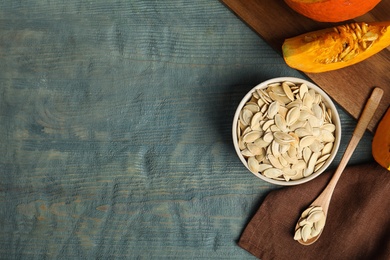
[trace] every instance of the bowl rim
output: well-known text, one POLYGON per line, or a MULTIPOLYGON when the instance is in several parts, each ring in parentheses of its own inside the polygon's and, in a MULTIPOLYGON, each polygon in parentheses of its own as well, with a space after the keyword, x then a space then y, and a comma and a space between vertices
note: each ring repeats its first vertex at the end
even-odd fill
POLYGON ((332 100, 330 96, 317 85, 305 79, 294 77, 275 77, 262 82, 256 85, 250 90, 246 94, 241 100, 239 104, 236 109, 233 120, 232 129, 232 135, 234 147, 237 154, 241 162, 243 163, 247 170, 259 178, 267 182, 278 185, 285 186, 290 186, 302 184, 312 180, 317 177, 326 170, 333 161, 339 149, 342 129, 341 128, 341 122, 337 108, 335 104, 332 100), (321 168, 309 176, 298 180, 284 181, 272 179, 265 176, 259 173, 254 173, 250 171, 248 167, 247 162, 243 156, 238 146, 237 133, 237 125, 240 112, 245 104, 250 98, 253 92, 257 89, 262 89, 267 87, 271 83, 282 82, 289 81, 295 83, 305 83, 308 87, 313 89, 320 94, 327 107, 331 108, 332 114, 332 120, 336 127, 335 134, 335 139, 332 150, 329 157, 321 168))

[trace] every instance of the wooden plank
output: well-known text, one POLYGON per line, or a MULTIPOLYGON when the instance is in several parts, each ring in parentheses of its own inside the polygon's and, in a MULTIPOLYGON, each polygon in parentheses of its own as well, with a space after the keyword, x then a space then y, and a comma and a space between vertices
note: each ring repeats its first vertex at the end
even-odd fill
MULTIPOLYGON (((321 73, 305 73, 308 77, 322 88, 339 104, 350 114, 355 118, 358 118, 366 100, 374 87, 381 87, 385 92, 382 101, 378 110, 368 128, 373 131, 376 125, 386 110, 390 103, 390 54, 389 47, 376 55, 358 64, 345 68, 334 71, 321 73)), ((220 0, 226 5, 276 50, 281 54, 281 47, 284 39, 298 35, 303 33, 336 25, 331 23, 319 23, 300 15, 291 9, 281 0, 272 1, 260 0, 220 0)), ((383 1, 367 14, 356 19, 356 21, 381 21, 390 20, 390 1, 383 1)))

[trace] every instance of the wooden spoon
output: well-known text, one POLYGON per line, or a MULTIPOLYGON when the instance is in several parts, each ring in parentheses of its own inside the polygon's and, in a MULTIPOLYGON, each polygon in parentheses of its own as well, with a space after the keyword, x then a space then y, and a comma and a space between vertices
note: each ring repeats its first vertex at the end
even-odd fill
MULTIPOLYGON (((375 88, 366 104, 362 113, 358 121, 350 141, 340 162, 332 178, 326 187, 322 192, 312 203, 309 208, 313 206, 318 206, 322 207, 326 220, 329 205, 333 192, 338 181, 350 158, 362 137, 378 106, 380 101, 383 94, 383 90, 379 88, 375 88)), ((315 242, 320 236, 322 232, 323 228, 322 228, 321 232, 316 236, 305 241, 304 242, 302 238, 297 241, 303 245, 309 245, 315 242)), ((299 224, 303 217, 300 217, 295 228, 296 231, 299 227, 299 224)))

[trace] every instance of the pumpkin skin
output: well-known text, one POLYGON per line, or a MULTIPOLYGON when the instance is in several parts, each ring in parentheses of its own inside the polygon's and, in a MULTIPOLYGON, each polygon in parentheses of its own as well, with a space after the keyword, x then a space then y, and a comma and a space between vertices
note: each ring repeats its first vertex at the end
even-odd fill
POLYGON ((390 45, 390 21, 384 22, 360 23, 352 23, 307 33, 291 38, 285 40, 282 46, 283 57, 286 63, 291 67, 305 72, 316 73, 334 70, 346 67, 355 64, 364 60, 379 52, 390 45))
POLYGON ((319 22, 340 22, 355 18, 359 16, 363 15, 373 9, 381 0, 316 0, 285 0, 286 4, 292 9, 300 14, 319 22))
POLYGON ((390 106, 384 116, 379 123, 375 133, 374 136, 372 144, 372 153, 375 160, 377 162, 382 166, 388 170, 390 171, 390 106))

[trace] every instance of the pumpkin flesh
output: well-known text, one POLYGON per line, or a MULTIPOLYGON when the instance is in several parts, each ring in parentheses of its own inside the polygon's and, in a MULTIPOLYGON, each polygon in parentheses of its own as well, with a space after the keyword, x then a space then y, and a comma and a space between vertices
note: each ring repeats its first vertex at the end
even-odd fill
POLYGON ((385 22, 361 23, 352 23, 307 33, 291 38, 285 40, 282 47, 283 56, 286 62, 291 67, 306 72, 316 73, 339 69, 355 64, 368 58, 382 50, 390 45, 390 21, 385 22))
POLYGON ((381 120, 375 132, 372 144, 372 153, 375 160, 376 161, 382 166, 390 171, 390 108, 388 108, 387 111, 384 116, 381 120))
POLYGON ((359 16, 363 15, 373 9, 381 0, 351 0, 347 1, 343 0, 285 0, 286 4, 292 9, 301 14, 316 21, 325 22, 340 22, 355 18, 359 16))

